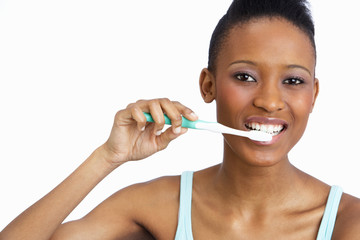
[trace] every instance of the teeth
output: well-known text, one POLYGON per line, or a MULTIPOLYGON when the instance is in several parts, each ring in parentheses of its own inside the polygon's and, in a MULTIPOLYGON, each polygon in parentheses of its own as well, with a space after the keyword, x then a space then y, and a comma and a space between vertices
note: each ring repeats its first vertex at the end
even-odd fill
POLYGON ((259 123, 250 123, 247 127, 251 128, 252 130, 256 130, 260 131, 261 129, 261 127, 259 123))
POLYGON ((260 131, 264 132, 268 132, 268 126, 264 125, 261 125, 260 131))
POLYGON ((255 130, 265 132, 274 136, 274 135, 278 135, 284 128, 284 126, 282 125, 273 125, 265 124, 255 123, 254 122, 246 124, 246 127, 251 130, 255 130))
POLYGON ((278 125, 274 127, 274 132, 280 132, 283 128, 283 126, 279 125, 278 125))
POLYGON ((275 126, 271 125, 269 126, 268 127, 267 132, 272 132, 270 133, 274 132, 274 130, 275 126))

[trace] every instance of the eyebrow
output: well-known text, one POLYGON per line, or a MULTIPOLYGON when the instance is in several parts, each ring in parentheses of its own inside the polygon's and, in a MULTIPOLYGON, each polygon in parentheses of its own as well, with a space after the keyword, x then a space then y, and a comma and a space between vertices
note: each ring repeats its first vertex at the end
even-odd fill
POLYGON ((228 65, 230 66, 235 64, 244 63, 256 66, 257 64, 254 62, 247 60, 239 60, 235 61, 228 65))
POLYGON ((303 66, 295 64, 290 64, 292 65, 288 65, 287 68, 299 68, 304 70, 308 73, 309 73, 310 76, 312 76, 311 72, 310 71, 310 70, 303 66))
MULTIPOLYGON (((307 72, 310 76, 312 75, 310 71, 310 70, 305 67, 301 65, 295 64, 292 64, 285 66, 290 69, 295 68, 299 68, 307 72)), ((230 66, 236 64, 243 63, 255 66, 256 66, 258 65, 254 62, 249 60, 238 60, 233 62, 232 63, 228 65, 230 66)))

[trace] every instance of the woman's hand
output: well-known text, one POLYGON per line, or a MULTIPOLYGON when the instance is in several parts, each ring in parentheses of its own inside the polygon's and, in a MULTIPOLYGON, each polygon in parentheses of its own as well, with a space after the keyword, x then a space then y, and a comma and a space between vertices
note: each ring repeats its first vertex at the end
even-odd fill
POLYGON ((83 221, 75 221, 59 229, 62 222, 93 188, 113 170, 126 161, 137 160, 147 157, 154 153, 163 149, 175 138, 186 132, 186 129, 181 129, 182 115, 190 120, 197 120, 196 116, 191 110, 179 103, 170 101, 166 98, 146 101, 142 100, 130 105, 125 109, 120 111, 116 114, 114 124, 109 139, 99 148, 67 178, 49 193, 21 214, 7 226, 4 230, 0 232, 0 239, 33 239, 42 240, 54 238, 57 239, 65 239, 62 235, 71 236, 78 234, 86 234, 82 227, 86 228, 83 221), (173 125, 162 133, 164 125, 164 113, 166 113, 171 120, 173 125), (155 123, 147 123, 146 118, 143 112, 147 112, 151 113, 155 123), (74 233, 74 228, 79 231, 74 233))
POLYGON ((119 165, 127 161, 138 160, 145 158, 167 147, 170 142, 187 131, 187 129, 181 127, 182 120, 181 115, 192 121, 197 120, 197 116, 191 110, 180 103, 171 101, 167 99, 155 99, 153 100, 141 100, 131 104, 125 109, 120 111, 116 114, 112 130, 109 138, 101 148, 106 160, 112 164, 119 165), (171 120, 172 126, 162 132, 165 122, 163 114, 165 113, 171 120), (146 122, 146 118, 143 112, 149 112, 152 116, 155 122, 151 123, 146 122))

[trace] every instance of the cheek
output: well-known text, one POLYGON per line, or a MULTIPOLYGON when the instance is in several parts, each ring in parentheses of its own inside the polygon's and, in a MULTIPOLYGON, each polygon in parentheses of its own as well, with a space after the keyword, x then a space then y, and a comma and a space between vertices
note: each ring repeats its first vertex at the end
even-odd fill
POLYGON ((301 129, 305 129, 310 114, 312 110, 313 102, 313 95, 312 91, 308 91, 304 92, 294 93, 287 97, 288 100, 287 103, 293 115, 295 121, 301 129))
POLYGON ((221 80, 217 82, 216 89, 216 97, 217 113, 217 117, 219 122, 225 124, 231 124, 231 119, 226 118, 230 115, 235 122, 239 116, 245 108, 250 102, 251 96, 253 93, 247 89, 242 88, 236 85, 236 82, 228 81, 221 81, 221 80))
POLYGON ((307 91, 297 94, 293 94, 293 96, 291 98, 291 104, 292 106, 297 108, 300 115, 301 114, 307 114, 307 115, 311 113, 313 102, 313 95, 312 91, 307 91))

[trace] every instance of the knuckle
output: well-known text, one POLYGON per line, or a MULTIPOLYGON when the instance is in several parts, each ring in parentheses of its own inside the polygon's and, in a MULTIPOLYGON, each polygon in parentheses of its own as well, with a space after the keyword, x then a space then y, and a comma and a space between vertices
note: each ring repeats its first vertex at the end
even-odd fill
POLYGON ((138 104, 142 103, 147 100, 141 99, 140 99, 135 102, 138 104))
POLYGON ((148 104, 150 105, 148 106, 154 106, 159 104, 159 103, 158 99, 151 99, 153 100, 149 100, 148 104))
POLYGON ((121 124, 124 113, 124 110, 121 110, 117 112, 114 117, 114 126, 120 126, 121 124))
POLYGON ((184 113, 188 113, 192 112, 191 109, 190 109, 181 103, 177 101, 175 101, 173 102, 180 111, 184 113))
POLYGON ((133 107, 134 105, 134 103, 129 103, 131 104, 128 104, 126 108, 128 109, 133 107))
POLYGON ((157 126, 164 127, 165 123, 165 119, 163 118, 159 118, 157 122, 156 121, 157 125, 157 126))
POLYGON ((131 109, 131 113, 133 117, 137 116, 136 118, 138 119, 137 122, 146 122, 144 118, 146 117, 144 116, 145 117, 141 117, 141 113, 142 113, 141 109, 137 107, 135 107, 131 109))
POLYGON ((164 97, 166 98, 161 98, 160 101, 166 103, 172 102, 169 100, 169 98, 164 97))
POLYGON ((177 126, 181 125, 182 121, 182 119, 181 115, 178 115, 177 117, 172 120, 173 125, 177 126))
POLYGON ((125 110, 120 110, 116 112, 115 117, 116 119, 120 118, 121 114, 122 115, 125 110))

